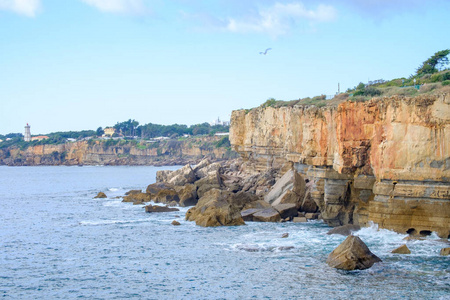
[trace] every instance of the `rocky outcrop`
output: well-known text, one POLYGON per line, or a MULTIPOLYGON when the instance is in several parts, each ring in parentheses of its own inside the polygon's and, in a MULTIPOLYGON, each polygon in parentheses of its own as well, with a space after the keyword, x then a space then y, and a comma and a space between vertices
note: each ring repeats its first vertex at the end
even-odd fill
POLYGON ((331 267, 344 270, 363 270, 372 267, 374 263, 381 262, 381 259, 371 252, 365 244, 360 238, 356 236, 350 235, 334 250, 330 254, 327 259, 327 264, 331 267))
POLYGON ((106 194, 104 192, 100 192, 93 198, 107 198, 106 194))
POLYGON ((217 147, 217 143, 224 137, 214 136, 203 136, 201 137, 192 137, 182 141, 174 140, 155 142, 143 141, 138 144, 134 141, 118 140, 94 140, 73 142, 69 142, 62 144, 53 144, 37 145, 31 146, 23 150, 16 146, 0 149, 0 165, 21 166, 48 165, 152 165, 156 166, 167 165, 183 165, 188 163, 194 164, 207 156, 211 161, 236 158, 238 154, 224 147, 217 147))
MULTIPOLYGON (((447 238, 450 234, 450 94, 419 96, 415 98, 395 97, 375 99, 365 102, 343 102, 338 105, 319 108, 313 106, 273 107, 261 107, 248 111, 242 110, 234 111, 231 118, 230 141, 235 150, 241 154, 245 166, 256 174, 261 174, 270 170, 283 170, 290 164, 308 181, 305 193, 317 206, 324 221, 333 226, 352 224, 366 226, 372 221, 382 227, 403 233, 415 231, 419 234, 434 231, 441 237, 447 238)), ((268 200, 277 199, 283 194, 277 195, 268 200)))
POLYGON ((166 206, 148 205, 146 206, 145 207, 145 212, 150 213, 168 212, 179 211, 179 209, 178 208, 174 208, 166 206))
POLYGON ((411 254, 411 252, 409 248, 408 248, 406 244, 403 245, 391 251, 391 253, 398 254, 411 254))

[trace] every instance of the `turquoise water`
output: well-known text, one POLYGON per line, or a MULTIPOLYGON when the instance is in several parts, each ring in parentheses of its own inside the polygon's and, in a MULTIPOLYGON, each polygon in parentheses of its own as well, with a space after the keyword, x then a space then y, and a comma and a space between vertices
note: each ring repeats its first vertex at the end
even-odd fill
POLYGON ((213 228, 203 228, 184 220, 184 214, 188 208, 181 208, 180 212, 146 214, 142 206, 123 203, 117 197, 132 189, 145 189, 147 185, 155 181, 157 167, 0 167, 0 295, 5 299, 415 299, 450 299, 450 257, 439 256, 439 249, 450 246, 433 235, 423 241, 409 241, 408 246, 413 253, 409 255, 396 255, 389 252, 402 244, 405 235, 379 229, 374 225, 357 233, 373 252, 384 261, 367 270, 350 272, 339 271, 328 267, 325 262, 328 255, 345 237, 325 235, 329 228, 321 222, 270 224, 266 223, 249 223, 245 226, 213 228), (108 195, 108 199, 92 199, 101 190, 108 195), (170 225, 173 220, 178 220, 182 226, 170 225), (281 238, 282 233, 289 233, 289 238, 281 238))

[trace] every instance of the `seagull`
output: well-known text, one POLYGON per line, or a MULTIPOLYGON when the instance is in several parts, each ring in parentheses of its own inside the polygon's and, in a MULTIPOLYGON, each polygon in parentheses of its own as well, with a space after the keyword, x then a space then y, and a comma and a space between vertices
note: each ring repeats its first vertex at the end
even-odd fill
POLYGON ((259 54, 267 55, 265 54, 269 53, 267 52, 273 48, 268 48, 263 52, 259 52, 259 54))

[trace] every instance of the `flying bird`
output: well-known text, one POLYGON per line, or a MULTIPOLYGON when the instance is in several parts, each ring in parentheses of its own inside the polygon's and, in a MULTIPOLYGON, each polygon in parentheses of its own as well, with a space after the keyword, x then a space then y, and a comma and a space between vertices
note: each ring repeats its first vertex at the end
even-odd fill
POLYGON ((263 52, 258 52, 261 54, 265 55, 269 52, 268 51, 272 49, 273 48, 268 48, 263 52))

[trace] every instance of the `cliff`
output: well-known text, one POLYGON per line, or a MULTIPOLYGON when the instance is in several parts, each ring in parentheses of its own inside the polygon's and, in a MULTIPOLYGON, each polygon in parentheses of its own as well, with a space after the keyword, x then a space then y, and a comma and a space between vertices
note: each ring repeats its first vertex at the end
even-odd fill
POLYGON ((38 145, 29 147, 23 150, 17 147, 13 147, 0 150, 0 164, 14 166, 55 165, 170 165, 191 163, 196 162, 205 157, 215 160, 232 158, 236 156, 235 152, 226 147, 217 145, 221 141, 221 137, 212 136, 214 137, 205 136, 203 137, 195 137, 180 141, 176 140, 162 141, 157 143, 139 144, 122 141, 114 145, 109 144, 107 141, 83 141, 54 145, 38 145))
POLYGON ((230 141, 235 150, 240 153, 248 166, 256 172, 271 168, 282 168, 290 164, 308 180, 313 182, 312 197, 321 210, 324 220, 331 226, 350 224, 366 225, 371 221, 382 227, 403 232, 428 234, 435 230, 440 236, 448 238, 450 230, 450 94, 435 96, 427 95, 413 98, 401 97, 379 98, 364 102, 343 102, 333 107, 298 106, 274 108, 270 107, 234 111, 231 118, 230 141))

